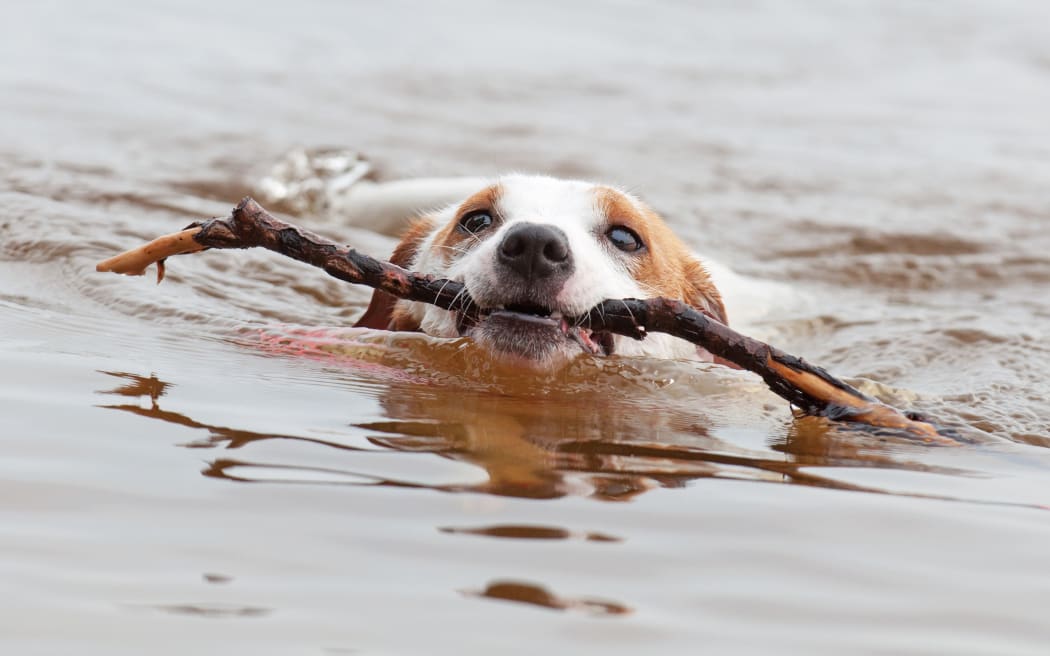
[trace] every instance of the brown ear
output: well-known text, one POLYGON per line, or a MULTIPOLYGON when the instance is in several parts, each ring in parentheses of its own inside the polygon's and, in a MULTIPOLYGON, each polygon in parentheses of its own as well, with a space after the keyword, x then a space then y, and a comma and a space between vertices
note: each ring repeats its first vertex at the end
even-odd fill
POLYGON ((686 263, 685 274, 686 288, 684 289, 683 298, 688 304, 700 310, 728 326, 728 319, 721 295, 704 266, 699 261, 690 260, 686 263))
MULTIPOLYGON (((393 330, 414 331, 419 329, 418 323, 402 312, 398 312, 395 306, 399 299, 383 291, 376 290, 365 312, 353 326, 382 330, 393 330)), ((424 218, 416 221, 411 225, 394 251, 389 260, 392 263, 405 268, 410 268, 421 244, 431 229, 430 221, 424 218)))
MULTIPOLYGON (((686 264, 685 274, 686 288, 682 298, 690 305, 722 323, 728 326, 728 319, 724 304, 719 291, 715 286, 704 266, 699 261, 691 260, 686 264)), ((713 356, 713 362, 736 369, 741 368, 735 364, 717 356, 713 356)), ((698 348, 702 353, 706 353, 705 349, 698 348)))

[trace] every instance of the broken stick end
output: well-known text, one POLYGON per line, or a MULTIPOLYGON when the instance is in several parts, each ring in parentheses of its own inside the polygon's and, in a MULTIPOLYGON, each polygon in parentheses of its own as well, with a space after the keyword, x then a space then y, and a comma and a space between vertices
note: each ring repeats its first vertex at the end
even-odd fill
POLYGON ((110 272, 124 275, 135 276, 139 276, 144 275, 146 270, 143 268, 132 268, 121 265, 121 256, 118 255, 98 263, 94 269, 98 272, 110 272))
POLYGON ((158 264, 158 283, 164 278, 164 260, 173 255, 196 252, 204 250, 204 246, 195 241, 193 237, 200 232, 201 227, 193 227, 182 231, 160 237, 142 246, 129 250, 100 262, 96 266, 97 272, 110 272, 127 275, 144 275, 148 267, 153 264, 158 264))

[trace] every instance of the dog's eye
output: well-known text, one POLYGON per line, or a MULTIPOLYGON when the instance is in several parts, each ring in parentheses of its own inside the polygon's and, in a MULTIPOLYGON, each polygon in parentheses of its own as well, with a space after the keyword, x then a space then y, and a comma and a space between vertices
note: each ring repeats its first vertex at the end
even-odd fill
POLYGON ((459 228, 469 234, 475 234, 481 232, 489 227, 493 223, 493 219, 490 213, 484 209, 468 213, 459 220, 459 228))
POLYGON ((607 231, 606 235, 617 249, 627 252, 636 252, 644 248, 644 244, 638 235, 633 231, 623 226, 614 226, 607 231))

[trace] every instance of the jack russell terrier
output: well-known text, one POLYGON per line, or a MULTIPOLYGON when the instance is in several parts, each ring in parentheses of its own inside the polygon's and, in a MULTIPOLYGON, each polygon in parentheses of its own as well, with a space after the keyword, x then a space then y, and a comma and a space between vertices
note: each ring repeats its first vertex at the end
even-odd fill
MULTIPOLYGON (((726 324, 727 316, 722 297, 706 267, 670 229, 655 212, 629 193, 606 185, 536 176, 508 175, 486 183, 458 180, 459 200, 436 211, 423 213, 404 233, 390 260, 407 269, 461 282, 482 311, 477 322, 432 305, 396 299, 377 290, 357 327, 422 332, 439 337, 468 336, 497 355, 537 369, 555 369, 581 354, 607 356, 615 354, 712 361, 712 356, 689 342, 663 334, 653 334, 641 341, 568 324, 564 317, 583 314, 604 299, 665 297, 680 299, 726 324)), ((356 211, 368 211, 369 201, 358 198, 356 211)), ((418 194, 419 184, 410 190, 418 194)))

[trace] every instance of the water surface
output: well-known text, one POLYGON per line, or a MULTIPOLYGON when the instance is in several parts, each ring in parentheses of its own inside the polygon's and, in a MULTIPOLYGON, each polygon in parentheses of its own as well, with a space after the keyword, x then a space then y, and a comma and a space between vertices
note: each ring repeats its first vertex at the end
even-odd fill
MULTIPOLYGON (((1041 2, 930 4, 905 3, 533 3, 512 7, 462 0, 431 5, 303 2, 274 9, 237 1, 154 4, 44 2, 12 8, 0 30, 0 354, 0 582, 0 646, 12 654, 356 654, 567 653, 1044 654, 1050 644, 1050 472, 1049 295, 1050 16, 1041 2), (651 201, 693 247, 760 281, 792 289, 746 328, 896 404, 924 411, 958 432, 964 446, 938 449, 894 435, 795 418, 755 377, 694 363, 585 359, 552 379, 526 378, 490 363, 467 342, 347 331, 368 294, 269 253, 213 253, 172 260, 165 284, 93 273, 96 260, 199 218, 224 214, 294 150, 364 153, 380 178, 534 171, 621 183, 651 201)), ((275 206, 311 228, 382 255, 393 242, 368 219, 328 212, 307 189, 275 206)))

